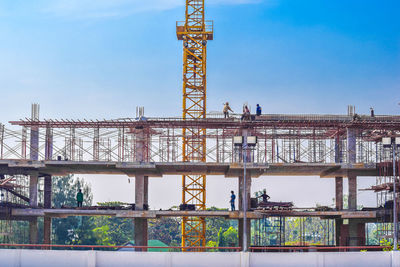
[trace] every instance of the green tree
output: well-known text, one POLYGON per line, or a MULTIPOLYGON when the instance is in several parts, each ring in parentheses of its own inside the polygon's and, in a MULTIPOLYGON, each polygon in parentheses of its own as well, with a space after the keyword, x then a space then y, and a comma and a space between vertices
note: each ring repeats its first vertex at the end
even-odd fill
MULTIPOLYGON (((224 218, 218 217, 209 217, 207 218, 206 219, 206 236, 207 242, 211 241, 218 242, 218 234, 221 228, 224 232, 230 228, 228 227, 232 227, 236 229, 238 228, 238 225, 237 220, 229 220, 224 218)), ((222 209, 214 207, 210 207, 212 208, 207 208, 208 211, 226 211, 229 209, 222 209)))
POLYGON ((159 240, 170 246, 180 246, 181 242, 181 230, 180 226, 181 218, 165 217, 158 219, 148 221, 149 225, 148 232, 148 238, 151 239, 159 240))
MULTIPOLYGON (((93 217, 94 225, 93 232, 96 237, 96 244, 101 245, 121 245, 127 242, 132 240, 134 236, 134 228, 133 219, 112 217, 108 216, 97 216, 93 217)), ((126 204, 118 201, 111 202, 98 203, 99 206, 106 206, 110 207, 115 206, 120 206, 126 204)))
POLYGON ((227 246, 237 246, 238 244, 238 231, 231 226, 231 227, 228 228, 223 234, 224 245, 227 246))
POLYGON ((217 243, 218 247, 224 247, 225 245, 223 234, 223 231, 221 226, 218 233, 218 241, 217 243))
MULTIPOLYGON (((61 218, 55 218, 52 220, 53 238, 53 244, 94 244, 96 240, 92 230, 94 227, 93 217, 83 217, 73 216, 75 217, 61 218)), ((83 179, 75 178, 71 175, 70 176, 60 177, 53 177, 52 182, 53 191, 52 192, 52 205, 57 208, 66 207, 76 207, 76 195, 79 189, 82 189, 84 196, 83 206, 91 206, 93 198, 90 185, 86 183, 83 179)))

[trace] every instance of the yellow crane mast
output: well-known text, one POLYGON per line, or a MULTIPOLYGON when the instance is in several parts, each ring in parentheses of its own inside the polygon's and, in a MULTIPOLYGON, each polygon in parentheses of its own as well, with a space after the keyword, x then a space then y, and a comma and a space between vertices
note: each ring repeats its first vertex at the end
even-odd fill
MULTIPOLYGON (((186 12, 185 21, 177 22, 176 28, 178 40, 183 40, 183 119, 202 119, 206 118, 206 53, 207 41, 213 39, 213 21, 205 21, 204 0, 186 0, 186 12)), ((198 162, 206 162, 206 130, 199 128, 182 128, 183 138, 182 142, 183 156, 183 161, 198 162)), ((206 210, 206 175, 182 175, 182 204, 194 204, 198 210, 206 210)), ((206 246, 206 236, 205 238, 206 225, 204 217, 183 217, 182 222, 182 247, 189 247, 206 246)))

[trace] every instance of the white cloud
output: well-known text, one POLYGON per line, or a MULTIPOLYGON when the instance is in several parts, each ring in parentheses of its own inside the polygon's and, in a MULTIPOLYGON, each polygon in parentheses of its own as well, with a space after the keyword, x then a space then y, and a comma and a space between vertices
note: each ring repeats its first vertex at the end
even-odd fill
MULTIPOLYGON (((97 18, 120 17, 126 16, 137 13, 153 11, 161 11, 168 10, 185 5, 185 0, 53 0, 47 3, 42 10, 46 13, 55 15, 76 18, 97 18)), ((205 5, 228 5, 251 4, 262 2, 264 0, 208 0, 205 5)))

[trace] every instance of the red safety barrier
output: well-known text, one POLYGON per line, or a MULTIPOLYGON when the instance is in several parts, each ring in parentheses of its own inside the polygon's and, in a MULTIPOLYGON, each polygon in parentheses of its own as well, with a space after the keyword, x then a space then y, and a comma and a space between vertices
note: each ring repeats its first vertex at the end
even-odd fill
MULTIPOLYGON (((242 247, 192 247, 170 246, 166 247, 158 246, 119 246, 97 245, 68 245, 46 244, 0 244, 0 248, 6 248, 10 249, 21 248, 32 248, 49 249, 54 248, 87 249, 95 250, 96 249, 110 249, 127 248, 131 248, 135 249, 139 251, 145 251, 148 249, 163 249, 196 251, 208 251, 212 250, 235 251, 240 251, 242 247)), ((384 249, 390 249, 390 246, 295 246, 291 247, 285 246, 270 246, 268 247, 250 247, 249 250, 251 252, 265 252, 269 251, 292 252, 324 251, 342 251, 342 252, 358 250, 369 250, 380 251, 384 249)))
POLYGON ((79 248, 95 250, 96 249, 109 249, 128 248, 132 248, 140 250, 155 249, 167 249, 190 250, 196 251, 217 250, 229 250, 240 251, 242 247, 192 247, 170 246, 165 247, 161 246, 120 246, 98 245, 68 245, 46 244, 0 244, 0 248, 40 248, 44 249, 55 248, 79 248))
POLYGON ((284 246, 286 247, 278 246, 272 246, 268 247, 250 247, 249 249, 251 252, 262 251, 262 252, 267 251, 281 251, 294 252, 298 251, 302 252, 306 252, 310 250, 313 251, 342 251, 342 252, 358 250, 369 250, 380 251, 384 249, 389 249, 392 247, 388 246, 302 246, 290 247, 284 246))

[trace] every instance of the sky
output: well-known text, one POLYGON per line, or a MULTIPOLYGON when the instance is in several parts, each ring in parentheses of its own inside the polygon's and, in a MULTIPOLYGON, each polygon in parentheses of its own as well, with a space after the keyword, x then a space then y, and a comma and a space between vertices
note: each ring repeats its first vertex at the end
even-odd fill
MULTIPOLYGON (((206 18, 214 20, 214 41, 208 43, 207 111, 221 111, 223 102, 229 101, 234 111, 239 111, 244 101, 254 107, 256 103, 261 104, 264 113, 299 113, 346 114, 348 104, 355 105, 357 113, 368 113, 373 106, 376 114, 400 114, 400 36, 399 1, 345 0, 328 1, 306 0, 210 0, 206 2, 206 18)), ((14 0, 0 0, 0 78, 1 104, 0 122, 5 123, 30 116, 30 103, 41 103, 40 118, 97 119, 109 119, 135 116, 135 106, 144 106, 146 117, 180 116, 182 107, 182 44, 176 40, 175 22, 184 19, 184 0, 38 0, 34 1, 14 0)), ((334 196, 334 180, 315 177, 262 177, 253 181, 253 192, 266 187, 273 200, 294 201, 297 206, 313 206, 317 203, 330 205, 334 196)), ((123 176, 98 176, 84 176, 92 185, 95 202, 116 200, 134 202, 134 182, 123 176)), ((149 193, 150 207, 165 208, 180 203, 181 180, 178 176, 151 179, 149 193)), ((237 180, 209 176, 207 183, 208 206, 228 207, 229 191, 237 188, 237 180)), ((359 191, 360 204, 371 205, 375 203, 374 195, 364 191, 359 191)), ((359 178, 359 187, 363 188, 374 182, 374 178, 359 178)))

